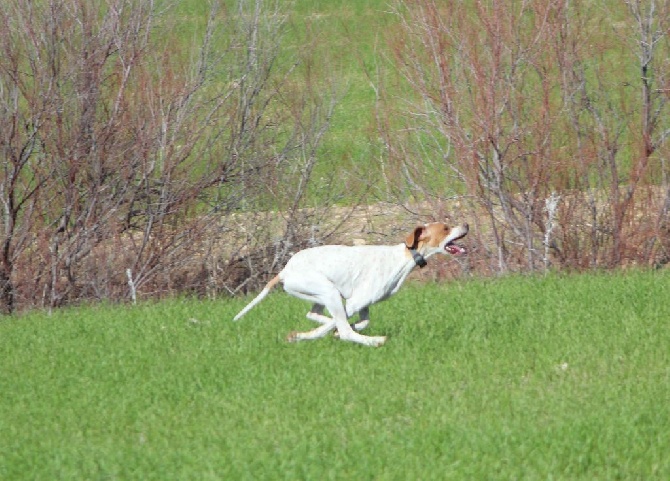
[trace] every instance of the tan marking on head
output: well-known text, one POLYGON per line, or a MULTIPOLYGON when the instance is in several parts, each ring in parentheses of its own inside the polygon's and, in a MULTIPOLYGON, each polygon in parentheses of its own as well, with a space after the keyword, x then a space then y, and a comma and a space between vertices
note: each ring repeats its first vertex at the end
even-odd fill
POLYGON ((438 222, 434 222, 425 225, 416 227, 408 236, 406 240, 406 246, 410 249, 420 250, 425 246, 431 249, 443 249, 446 244, 447 237, 452 237, 452 241, 467 234, 468 228, 467 224, 453 228, 444 223, 438 222))
POLYGON ((422 239, 424 243, 431 247, 438 247, 442 242, 451 232, 451 228, 447 225, 443 223, 436 222, 425 225, 425 229, 424 238, 422 239))
POLYGON ((418 245, 423 233, 425 226, 418 226, 408 235, 405 241, 405 245, 406 245, 408 249, 417 249, 418 245))
POLYGON ((451 230, 447 224, 436 222, 416 227, 407 237, 405 243, 409 249, 418 249, 420 245, 427 244, 433 247, 437 247, 449 234, 451 230))

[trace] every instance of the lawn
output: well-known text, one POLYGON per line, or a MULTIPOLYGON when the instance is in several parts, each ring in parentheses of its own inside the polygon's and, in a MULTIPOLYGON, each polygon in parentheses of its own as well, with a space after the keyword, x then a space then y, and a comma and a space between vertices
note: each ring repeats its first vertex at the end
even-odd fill
POLYGON ((386 345, 376 350, 330 338, 292 345, 282 340, 291 329, 309 329, 306 304, 277 291, 236 324, 230 320, 247 299, 208 301, 183 299, 129 306, 78 307, 49 313, 36 312, 0 319, 0 479, 240 480, 245 479, 670 479, 670 448, 670 272, 631 271, 622 273, 520 277, 407 286, 395 297, 373 308, 370 333, 390 335, 386 345))

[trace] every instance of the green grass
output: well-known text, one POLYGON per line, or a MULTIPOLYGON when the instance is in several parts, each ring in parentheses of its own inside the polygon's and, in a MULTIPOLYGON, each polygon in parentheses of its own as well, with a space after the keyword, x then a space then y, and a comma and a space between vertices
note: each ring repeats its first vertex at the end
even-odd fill
POLYGON ((294 344, 282 341, 288 331, 312 327, 303 317, 307 305, 277 291, 237 324, 229 321, 246 300, 216 301, 175 300, 132 307, 84 307, 1 319, 0 325, 0 479, 129 479, 160 480, 213 479, 670 479, 670 313, 670 272, 630 272, 613 275, 526 277, 407 287, 394 298, 373 308, 370 333, 390 335, 387 345, 377 350, 330 339, 294 344))

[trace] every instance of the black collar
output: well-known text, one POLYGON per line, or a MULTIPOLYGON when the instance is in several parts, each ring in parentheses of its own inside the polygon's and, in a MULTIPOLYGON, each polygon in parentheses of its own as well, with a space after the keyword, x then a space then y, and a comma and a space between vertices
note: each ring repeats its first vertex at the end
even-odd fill
POLYGON ((421 268, 425 267, 427 265, 427 261, 425 259, 422 254, 421 254, 415 249, 411 249, 410 247, 410 252, 417 266, 421 268))

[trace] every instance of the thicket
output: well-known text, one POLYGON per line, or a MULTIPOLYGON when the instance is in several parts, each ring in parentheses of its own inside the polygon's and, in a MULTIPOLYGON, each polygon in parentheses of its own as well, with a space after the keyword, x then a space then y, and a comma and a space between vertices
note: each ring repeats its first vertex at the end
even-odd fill
POLYGON ((0 3, 0 307, 7 312, 27 306, 55 307, 85 299, 124 299, 190 292, 198 295, 245 292, 278 270, 295 249, 326 242, 336 234, 348 211, 330 212, 345 197, 352 207, 366 191, 376 195, 370 199, 426 209, 418 216, 426 219, 446 211, 471 224, 471 252, 465 268, 484 273, 560 268, 601 268, 633 264, 662 265, 670 261, 670 188, 668 95, 670 91, 669 1, 665 0, 607 2, 607 6, 585 1, 394 1, 384 32, 386 43, 377 52, 369 79, 378 101, 369 108, 377 125, 351 125, 370 133, 370 143, 381 147, 358 188, 349 173, 321 168, 314 174, 335 108, 344 93, 323 58, 316 58, 315 42, 325 42, 314 25, 287 41, 290 13, 279 1, 210 2, 202 20, 172 15, 165 3, 148 0, 48 0, 41 2, 9 1, 0 3))
POLYGON ((670 93, 670 6, 666 0, 634 0, 602 3, 576 0, 445 2, 401 0, 394 5, 399 27, 390 35, 391 63, 401 75, 401 100, 383 94, 394 88, 381 88, 378 115, 387 154, 386 192, 400 200, 414 196, 438 205, 453 197, 461 200, 460 217, 467 217, 472 227, 470 239, 478 247, 470 259, 472 268, 486 272, 528 271, 551 268, 609 268, 624 265, 662 265, 670 261, 670 185, 668 100, 670 93))
MULTIPOLYGON (((13 0, 0 4, 0 306, 6 313, 23 306, 54 307, 84 299, 114 299, 188 292, 236 291, 244 287, 244 281, 283 263, 290 249, 308 242, 317 217, 326 213, 301 209, 316 159, 316 150, 330 122, 338 95, 323 74, 317 79, 312 71, 309 42, 288 52, 281 50, 288 18, 279 1, 241 0, 229 9, 211 1, 208 16, 193 22, 187 35, 196 40, 183 41, 176 33, 190 25, 152 0, 50 0, 36 3, 13 0), (223 253, 233 252, 226 259, 215 244, 222 238, 234 240, 223 253), (236 223, 229 214, 241 210, 258 213, 236 223)), ((325 189, 324 202, 339 191, 329 188, 328 179, 319 179, 325 189)))

